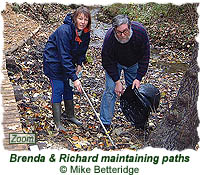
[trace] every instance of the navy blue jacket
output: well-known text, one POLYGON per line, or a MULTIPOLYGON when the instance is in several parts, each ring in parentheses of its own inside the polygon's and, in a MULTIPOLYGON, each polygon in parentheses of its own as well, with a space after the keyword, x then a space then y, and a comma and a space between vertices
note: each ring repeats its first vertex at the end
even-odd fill
POLYGON ((144 27, 140 23, 136 22, 132 22, 131 27, 133 33, 130 39, 127 43, 123 44, 119 43, 116 38, 115 39, 113 28, 109 29, 105 37, 102 50, 102 64, 104 68, 113 80, 115 82, 119 80, 120 78, 118 71, 117 65, 118 63, 124 66, 129 67, 137 63, 138 63, 138 68, 136 78, 140 81, 141 81, 143 76, 146 74, 148 67, 150 56, 150 52, 149 39, 146 31, 144 27))
POLYGON ((78 78, 76 75, 76 71, 75 66, 78 65, 82 65, 82 62, 84 62, 86 58, 85 59, 86 51, 87 51, 90 39, 90 32, 84 30, 79 38, 82 41, 80 42, 76 39, 77 37, 76 30, 77 30, 74 24, 73 25, 71 14, 68 14, 65 18, 64 23, 59 27, 56 30, 49 38, 47 42, 44 50, 43 59, 43 67, 45 75, 51 79, 58 80, 65 80, 70 79, 73 81, 77 80, 78 78))

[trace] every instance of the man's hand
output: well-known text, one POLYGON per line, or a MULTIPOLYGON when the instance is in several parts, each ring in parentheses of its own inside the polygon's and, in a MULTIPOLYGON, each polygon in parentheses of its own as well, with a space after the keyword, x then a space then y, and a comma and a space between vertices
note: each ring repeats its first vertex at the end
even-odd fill
POLYGON ((79 92, 82 93, 81 84, 81 83, 78 79, 74 81, 74 87, 76 87, 79 92))
POLYGON ((123 94, 123 87, 120 81, 121 80, 119 80, 115 82, 116 86, 115 87, 115 92, 118 96, 122 96, 120 95, 123 94))
POLYGON ((135 79, 132 84, 132 88, 133 90, 135 86, 137 89, 140 87, 140 81, 136 79, 135 79))

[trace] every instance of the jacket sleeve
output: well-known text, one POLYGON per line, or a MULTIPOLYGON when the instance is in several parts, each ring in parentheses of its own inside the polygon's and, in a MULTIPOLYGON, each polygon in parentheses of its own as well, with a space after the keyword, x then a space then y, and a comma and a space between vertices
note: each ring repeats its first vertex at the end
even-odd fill
POLYGON ((148 69, 149 62, 150 56, 150 49, 149 40, 146 30, 143 34, 143 39, 144 39, 142 44, 143 54, 142 58, 138 61, 138 67, 136 79, 138 79, 140 82, 142 79, 142 78, 146 73, 148 69))
POLYGON ((87 36, 86 41, 84 43, 83 49, 82 53, 77 61, 78 66, 79 65, 82 65, 83 61, 84 63, 86 59, 86 53, 89 45, 90 39, 90 33, 88 33, 87 36))
POLYGON ((70 54, 71 48, 71 44, 70 42, 71 38, 70 38, 72 34, 70 34, 70 30, 67 28, 62 27, 61 29, 60 27, 58 31, 57 29, 57 43, 58 53, 60 60, 61 63, 67 76, 73 81, 77 80, 79 78, 76 75, 76 71, 75 67, 72 62, 72 55, 70 54))
POLYGON ((120 78, 117 67, 117 62, 114 58, 114 49, 112 36, 111 31, 108 31, 105 37, 102 49, 102 63, 103 67, 114 82, 118 81, 120 78))

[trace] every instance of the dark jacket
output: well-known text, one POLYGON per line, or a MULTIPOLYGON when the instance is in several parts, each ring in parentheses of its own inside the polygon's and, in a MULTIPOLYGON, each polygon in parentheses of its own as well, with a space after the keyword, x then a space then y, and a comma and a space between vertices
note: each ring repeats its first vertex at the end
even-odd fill
POLYGON ((149 40, 147 33, 145 29, 140 23, 136 22, 132 22, 131 27, 133 32, 132 36, 128 42, 124 44, 119 43, 116 38, 115 39, 113 28, 109 29, 105 37, 102 50, 102 63, 104 68, 111 77, 115 83, 120 78, 118 71, 117 66, 118 63, 124 66, 129 67, 137 63, 138 63, 138 68, 136 78, 137 79, 141 81, 143 76, 146 74, 148 67, 150 55, 150 51, 149 40))
POLYGON ((61 80, 65 80, 70 79, 73 81, 77 80, 75 65, 82 65, 82 62, 86 61, 85 60, 85 55, 88 48, 89 43, 90 39, 90 33, 88 30, 84 30, 79 38, 78 35, 74 23, 73 25, 71 14, 68 14, 65 18, 64 23, 59 27, 56 30, 49 38, 46 44, 46 46, 44 50, 43 58, 43 67, 45 75, 49 77, 50 79, 61 80))

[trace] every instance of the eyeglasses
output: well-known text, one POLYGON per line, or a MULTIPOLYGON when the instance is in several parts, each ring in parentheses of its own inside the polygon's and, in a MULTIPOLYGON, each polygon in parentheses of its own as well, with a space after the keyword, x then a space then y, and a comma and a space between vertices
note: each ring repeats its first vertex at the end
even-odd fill
POLYGON ((123 31, 115 30, 116 35, 122 36, 122 34, 126 35, 129 34, 130 30, 131 29, 126 29, 123 31))

